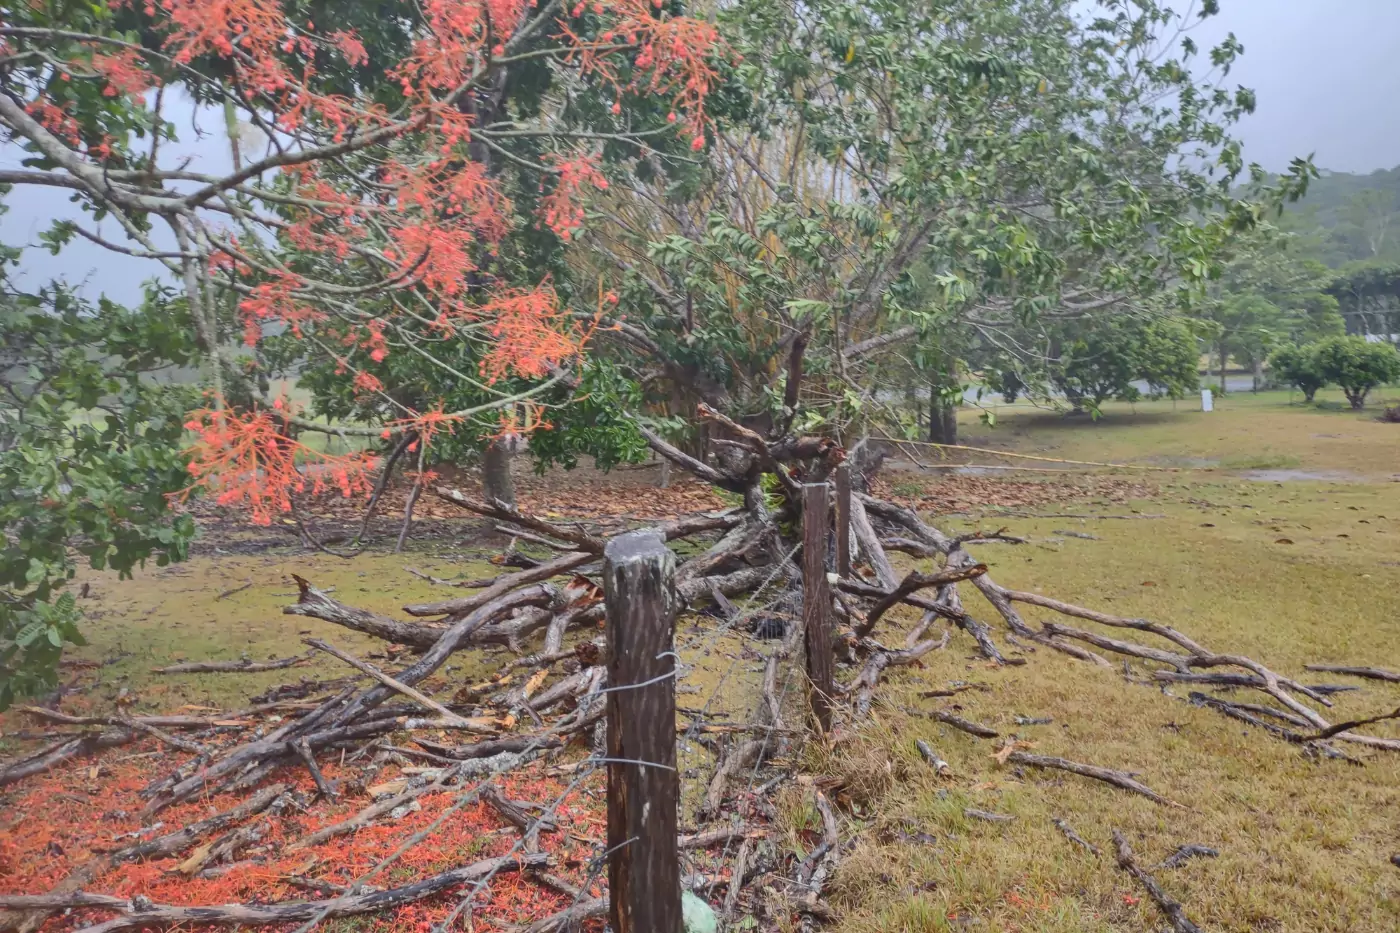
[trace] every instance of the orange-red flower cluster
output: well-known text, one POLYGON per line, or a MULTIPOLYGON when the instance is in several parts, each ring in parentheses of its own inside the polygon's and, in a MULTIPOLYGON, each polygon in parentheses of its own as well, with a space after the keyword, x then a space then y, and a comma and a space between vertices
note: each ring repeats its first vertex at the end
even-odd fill
POLYGON ((213 494, 219 504, 244 506, 257 524, 270 524, 275 514, 291 511, 293 495, 308 493, 314 495, 334 489, 346 497, 370 492, 372 475, 378 464, 378 458, 366 452, 334 456, 308 447, 287 434, 285 417, 289 412, 288 404, 279 399, 274 410, 256 409, 245 413, 228 409, 202 409, 192 413, 185 427, 197 437, 189 449, 189 470, 193 481, 186 494, 200 488, 213 494))

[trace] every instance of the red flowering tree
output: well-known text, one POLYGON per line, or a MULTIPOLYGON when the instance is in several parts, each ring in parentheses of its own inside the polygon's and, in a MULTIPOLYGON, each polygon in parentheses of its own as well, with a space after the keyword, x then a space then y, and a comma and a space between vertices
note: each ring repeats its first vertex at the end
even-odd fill
POLYGON ((25 169, 0 172, 0 184, 40 186, 77 199, 94 222, 63 221, 46 235, 56 247, 83 236, 126 257, 157 263, 178 282, 203 355, 209 405, 191 415, 193 481, 266 522, 300 491, 331 486, 348 493, 364 490, 373 456, 327 456, 296 440, 307 429, 385 438, 396 451, 418 450, 470 419, 498 422, 513 430, 541 424, 540 399, 570 378, 591 333, 590 322, 552 282, 539 242, 567 243, 584 224, 587 198, 606 187, 604 148, 626 159, 703 147, 718 44, 714 28, 653 0, 596 0, 571 6, 544 0, 432 0, 371 5, 230 0, 114 0, 97 4, 17 4, 0 30, 0 127, 28 156, 25 169), (257 389, 278 362, 299 371, 329 369, 380 423, 330 426, 257 389), (167 114, 192 100, 197 114, 224 114, 230 170, 176 163, 161 151, 177 132, 167 114), (398 356, 472 391, 455 406, 385 379, 398 356), (120 234, 96 226, 109 218, 120 234))

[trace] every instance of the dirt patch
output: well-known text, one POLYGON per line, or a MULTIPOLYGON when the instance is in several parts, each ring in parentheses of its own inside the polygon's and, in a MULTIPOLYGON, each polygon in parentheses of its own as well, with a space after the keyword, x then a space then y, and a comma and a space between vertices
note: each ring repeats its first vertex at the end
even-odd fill
POLYGON ((1050 481, 1028 481, 1006 480, 966 475, 954 475, 939 479, 901 475, 876 479, 874 494, 928 512, 942 514, 981 510, 989 507, 1023 509, 1055 504, 1087 500, 1114 502, 1155 498, 1159 491, 1154 484, 1112 477, 1081 475, 1050 481))
MULTIPOLYGON (((624 467, 605 472, 588 465, 537 475, 523 459, 514 470, 518 504, 522 511, 543 517, 594 520, 601 526, 616 526, 635 521, 668 520, 684 514, 722 509, 727 503, 709 486, 685 476, 675 476, 668 489, 658 487, 659 467, 651 465, 624 467)), ((202 531, 197 553, 252 554, 278 547, 296 547, 304 543, 294 517, 282 516, 269 526, 252 524, 245 510, 221 507, 209 500, 198 500, 190 505, 202 531)), ((329 492, 298 503, 298 514, 307 533, 328 546, 346 546, 359 535, 368 499, 329 492)), ((450 539, 460 544, 485 543, 493 537, 486 522, 428 493, 415 506, 412 540, 420 543, 450 539)), ((394 540, 400 530, 412 481, 396 475, 380 501, 366 533, 369 540, 394 540)), ((477 472, 448 466, 434 468, 432 481, 479 497, 482 488, 477 472)))

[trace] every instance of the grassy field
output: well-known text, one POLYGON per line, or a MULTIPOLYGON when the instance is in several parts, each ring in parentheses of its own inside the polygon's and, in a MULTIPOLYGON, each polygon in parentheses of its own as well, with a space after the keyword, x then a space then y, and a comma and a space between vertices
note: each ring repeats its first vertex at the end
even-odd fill
MULTIPOLYGON (((1202 929, 1245 933, 1400 929, 1400 871, 1388 859, 1400 850, 1400 757, 1351 748, 1365 766, 1306 760, 1295 747, 1185 701, 1188 689, 1144 685, 1142 669, 1103 670, 1042 649, 1021 666, 994 668, 977 659, 964 635, 917 668, 892 672, 872 724, 827 748, 809 751, 810 770, 835 776, 854 843, 828 889, 842 933, 921 933, 925 931, 1154 931, 1165 925, 1141 889, 1116 868, 1109 853, 1111 829, 1125 831, 1144 865, 1154 866, 1183 843, 1209 845, 1221 854, 1156 873, 1202 929), (1127 771, 1183 808, 1169 808, 1076 776, 1003 767, 992 758, 997 743, 971 738, 922 715, 939 704, 1035 744, 1034 750, 1127 771), (919 737, 931 743, 953 767, 952 777, 936 777, 914 751, 919 737), (1073 846, 1051 825, 1060 817, 1105 854, 1098 856, 1073 846), (919 692, 957 682, 983 684, 950 700, 921 699, 919 692), (1014 815, 1011 822, 985 823, 964 816, 967 807, 1014 815), (1017 725, 1016 716, 1053 719, 1048 725, 1017 725)), ((1217 651, 1243 653, 1307 682, 1346 678, 1303 674, 1306 662, 1400 666, 1400 492, 1400 427, 1342 410, 1289 405, 1286 393, 1226 396, 1211 415, 1184 404, 1108 405, 1100 421, 1003 408, 993 429, 964 411, 964 439, 971 445, 1052 458, 1123 463, 1135 468, 1113 472, 1156 491, 1140 501, 1056 503, 1053 518, 1027 513, 946 516, 949 529, 1005 525, 1028 543, 984 545, 975 551, 1002 584, 1173 625, 1217 651)), ((262 675, 156 676, 149 668, 181 659, 289 656, 303 651, 302 633, 312 632, 358 652, 372 645, 340 628, 280 613, 296 596, 289 574, 300 573, 349 603, 388 613, 405 603, 442 592, 405 572, 405 565, 446 576, 483 574, 483 551, 438 542, 408 556, 365 555, 350 561, 283 548, 251 556, 212 554, 126 582, 91 575, 87 658, 110 661, 91 700, 101 705, 126 688, 140 710, 170 710, 186 704, 234 708, 271 683, 346 673, 334 660, 262 675)), ((701 639, 694 619, 680 633, 694 671, 684 689, 708 692, 734 670, 756 670, 740 645, 701 639)), ((1400 686, 1354 681, 1364 689, 1336 697, 1333 721, 1400 706, 1400 686)), ((802 787, 783 792, 786 842, 800 852, 812 812, 802 787)), ((446 676, 471 680, 503 660, 495 652, 467 656, 446 676)), ((752 697, 737 687, 723 695, 740 716, 752 697)), ((900 482, 935 487, 938 476, 910 473, 900 482)), ((971 592, 967 607, 983 619, 995 614, 971 592)), ((1057 483, 1060 475, 1029 473, 1016 476, 1057 483)), ((1375 727, 1376 734, 1400 736, 1394 723, 1375 727)), ((891 628, 912 624, 914 616, 895 614, 891 628)), ((975 462, 1012 462, 975 453, 975 462)))
MULTIPOLYGON (((1021 667, 994 668, 972 658, 969 644, 956 638, 949 650, 931 656, 922 670, 897 677, 878 727, 832 750, 820 764, 843 778, 866 819, 861 841, 837 879, 843 931, 892 933, 970 929, 1044 931, 1158 930, 1165 926, 1152 905, 1108 856, 1112 828, 1125 832, 1143 864, 1154 865, 1186 842, 1211 846, 1221 854, 1157 874, 1202 929, 1237 931, 1388 931, 1400 928, 1400 871, 1388 859, 1399 850, 1400 756, 1362 752, 1365 767, 1309 761, 1290 745, 1186 701, 1187 686, 1166 691, 1131 678, 1040 649, 1021 667), (1074 776, 1001 767, 991 758, 995 743, 973 738, 918 714, 954 701, 921 699, 918 692, 957 681, 987 685, 958 695, 959 714, 1035 743, 1035 751, 1127 771, 1185 808, 1175 810, 1074 776), (936 778, 913 749, 917 738, 928 740, 953 766, 953 779, 936 778), (1061 818, 1105 852, 1098 857, 1066 842, 1050 820, 1061 818), (993 824, 965 818, 966 807, 1015 815, 1015 821, 993 824), (1050 725, 1017 726, 1016 716, 1054 719, 1050 725)), ((1400 482, 1400 428, 1348 412, 1290 407, 1283 395, 1230 396, 1210 415, 1166 403, 1110 407, 1099 423, 1040 412, 1002 412, 995 430, 964 417, 966 443, 1043 456, 1140 464, 1214 463, 1212 469, 1131 472, 1161 489, 1150 501, 1061 509, 1087 518, 997 518, 1030 542, 1022 546, 985 545, 976 550, 1001 584, 1054 595, 1124 616, 1149 618, 1175 626, 1216 651, 1242 653, 1309 682, 1348 679, 1302 672, 1306 662, 1400 667, 1400 482), (1347 480, 1264 482, 1241 478, 1262 467, 1347 480)), ((1400 687, 1353 680, 1364 689, 1336 697, 1335 721, 1400 706, 1400 687)), ((944 522, 959 530, 989 523, 986 517, 944 522)), ((974 596, 968 609, 994 619, 992 608, 974 596)), ((1377 734, 1400 735, 1392 723, 1377 734)))
POLYGON ((1098 420, 1020 405, 991 407, 997 423, 989 428, 971 408, 961 412, 960 429, 962 443, 1049 457, 1154 466, 1232 469, 1298 469, 1332 479, 1388 479, 1400 477, 1400 430, 1376 419, 1384 406, 1400 403, 1395 389, 1374 391, 1365 411, 1351 412, 1338 390, 1320 390, 1317 405, 1303 406, 1300 394, 1281 391, 1233 394, 1215 398, 1215 412, 1202 413, 1199 400, 1106 403, 1098 420))

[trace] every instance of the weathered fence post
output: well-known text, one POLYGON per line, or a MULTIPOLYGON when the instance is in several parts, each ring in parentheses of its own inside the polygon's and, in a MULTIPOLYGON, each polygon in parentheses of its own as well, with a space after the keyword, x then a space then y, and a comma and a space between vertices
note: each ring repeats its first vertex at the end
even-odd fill
POLYGON ((604 581, 608 650, 607 739, 610 926, 614 933, 680 933, 682 926, 679 856, 677 847, 679 778, 676 768, 676 725, 673 639, 677 602, 674 586, 675 559, 660 535, 653 531, 638 531, 610 539, 604 551, 604 581))
POLYGON ((836 555, 836 571, 839 577, 846 578, 851 575, 850 546, 850 517, 851 499, 850 470, 849 464, 843 460, 835 471, 836 511, 836 535, 835 539, 836 555))
POLYGON ((815 719, 823 732, 829 732, 831 727, 831 698, 834 692, 833 653, 831 641, 830 609, 831 603, 826 567, 827 540, 830 528, 828 483, 816 483, 803 486, 803 616, 806 662, 810 685, 810 704, 815 719))

